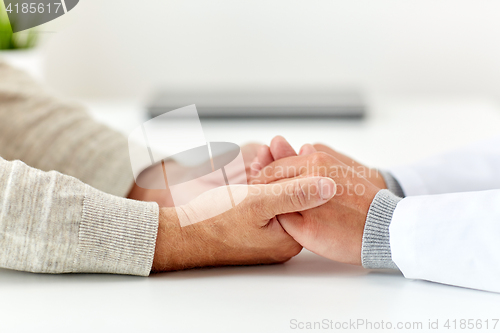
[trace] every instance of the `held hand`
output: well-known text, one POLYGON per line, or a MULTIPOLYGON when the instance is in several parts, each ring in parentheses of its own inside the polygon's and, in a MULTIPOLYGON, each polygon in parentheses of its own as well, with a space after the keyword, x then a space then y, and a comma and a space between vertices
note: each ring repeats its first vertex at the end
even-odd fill
MULTIPOLYGON (((153 271, 165 271, 207 266, 265 264, 285 262, 300 252, 302 248, 281 226, 276 219, 277 215, 306 210, 322 205, 330 200, 335 194, 335 184, 330 178, 318 177, 301 177, 271 184, 248 186, 231 186, 231 192, 236 193, 244 187, 248 190, 248 194, 244 200, 234 208, 207 220, 183 227, 181 227, 174 208, 165 208, 161 210, 160 223, 153 266, 153 271)), ((227 194, 227 188, 221 187, 207 192, 183 207, 181 211, 187 214, 196 214, 207 209, 211 209, 210 205, 218 201, 218 195, 227 194)))
MULTIPOLYGON (((314 152, 315 148, 307 144, 302 150, 308 153, 301 156, 293 156, 280 159, 263 168, 253 179, 253 183, 267 183, 290 177, 302 177, 314 175, 331 177, 337 183, 337 193, 334 198, 324 205, 313 209, 293 214, 286 214, 278 216, 279 222, 290 235, 304 247, 324 257, 341 262, 361 265, 361 251, 362 239, 366 217, 370 205, 376 194, 380 189, 366 179, 357 174, 353 168, 334 157, 324 152, 314 152)), ((274 148, 272 142, 270 151, 274 148)))
MULTIPOLYGON (((148 189, 139 187, 135 182, 128 196, 129 199, 152 202, 156 202, 161 207, 173 207, 174 205, 172 197, 169 189, 148 189)), ((234 179, 240 178, 249 180, 252 160, 257 156, 258 149, 262 146, 259 144, 251 143, 241 147, 242 154, 245 165, 245 173, 241 172, 243 170, 235 170, 227 169, 226 172, 234 179)), ((158 164, 144 171, 141 175, 146 182, 152 184, 164 184, 165 180, 163 177, 162 165, 158 164)), ((207 191, 213 187, 213 183, 209 183, 210 179, 205 177, 192 184, 196 189, 199 192, 207 191)), ((183 166, 174 161, 170 161, 168 166, 169 170, 183 174, 189 173, 190 169, 183 166)))

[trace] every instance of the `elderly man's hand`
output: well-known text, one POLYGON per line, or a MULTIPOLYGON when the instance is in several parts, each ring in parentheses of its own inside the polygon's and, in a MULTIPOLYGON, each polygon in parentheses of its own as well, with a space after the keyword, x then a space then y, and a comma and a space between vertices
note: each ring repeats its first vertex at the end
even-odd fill
POLYGON ((298 213, 285 214, 278 216, 278 220, 283 227, 296 241, 309 250, 330 259, 346 263, 361 265, 361 248, 365 222, 370 205, 380 188, 357 172, 359 170, 351 163, 347 164, 335 157, 322 151, 317 151, 313 145, 306 145, 301 148, 301 156, 297 156, 289 144, 282 138, 276 138, 273 142, 269 151, 264 148, 259 151, 260 165, 264 165, 260 171, 255 172, 251 183, 269 183, 292 177, 328 176, 336 182, 337 188, 335 197, 327 203, 319 207, 298 213), (273 150, 279 159, 274 161, 273 150))
MULTIPOLYGON (((161 207, 173 207, 174 203, 169 189, 150 189, 139 187, 135 182, 127 198, 141 201, 156 202, 161 207)), ((232 179, 245 179, 249 180, 252 162, 257 155, 258 150, 261 146, 260 144, 250 143, 241 147, 241 151, 245 166, 245 174, 239 169, 227 169, 226 171, 232 179)), ((152 188, 157 187, 155 184, 164 184, 165 181, 161 164, 158 164, 144 171, 141 175, 146 183, 150 183, 152 188)), ((210 177, 204 177, 191 184, 197 192, 202 192, 207 191, 213 188, 214 184, 209 182, 210 177)), ((190 169, 181 165, 174 161, 169 161, 168 169, 181 174, 189 173, 190 169)))
MULTIPOLYGON (((203 221, 182 227, 178 219, 196 219, 208 211, 214 210, 227 194, 228 187, 221 187, 208 191, 184 206, 173 208, 163 208, 160 212, 160 222, 153 265, 153 271, 165 271, 207 266, 265 264, 284 262, 299 253, 302 248, 281 226, 276 219, 277 215, 301 211, 319 206, 329 201, 335 194, 335 184, 330 178, 320 177, 300 177, 300 178, 283 181, 277 183, 248 186, 242 185, 229 186, 233 196, 244 198, 242 202, 221 214, 203 221), (243 190, 244 196, 240 196, 243 190)), ((301 223, 300 216, 296 216, 294 222, 301 223)))

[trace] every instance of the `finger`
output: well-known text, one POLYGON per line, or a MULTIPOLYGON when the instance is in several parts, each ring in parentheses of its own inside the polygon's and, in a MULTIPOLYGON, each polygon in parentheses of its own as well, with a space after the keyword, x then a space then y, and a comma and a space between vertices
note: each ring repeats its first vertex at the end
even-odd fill
POLYGON ((278 160, 287 157, 293 156, 297 156, 297 153, 295 151, 285 138, 281 136, 276 136, 271 142, 270 146, 270 150, 274 160, 278 160))
POLYGON ((317 151, 311 144, 306 144, 302 146, 299 152, 299 155, 303 156, 304 155, 309 155, 317 151))
POLYGON ((274 161, 274 159, 271 153, 269 146, 265 145, 264 145, 259 148, 257 155, 259 162, 262 168, 268 165, 274 161))
POLYGON ((257 171, 256 175, 253 175, 252 180, 254 184, 266 184, 288 178, 292 178, 301 175, 301 173, 305 172, 307 168, 301 168, 302 166, 307 165, 308 160, 308 156, 296 156, 285 158, 280 159, 275 161, 269 165, 257 171))
POLYGON ((294 215, 291 218, 295 217, 300 220, 303 221, 303 217, 301 213, 295 212, 291 213, 279 215, 271 219, 269 223, 266 226, 267 229, 271 231, 276 233, 278 232, 282 232, 284 229, 280 223, 279 221, 282 216, 294 215))
POLYGON ((325 177, 304 177, 280 183, 254 186, 254 188, 259 190, 259 194, 253 196, 265 219, 270 219, 277 215, 302 211, 322 205, 331 199, 336 194, 336 184, 331 178, 325 177))
POLYGON ((318 151, 322 151, 332 155, 334 155, 338 154, 335 150, 326 145, 317 143, 312 146, 318 151))
POLYGON ((334 171, 333 169, 339 166, 345 166, 345 164, 339 161, 330 155, 323 152, 316 152, 314 158, 309 155, 305 155, 289 157, 277 160, 261 170, 253 177, 253 184, 266 184, 287 178, 291 178, 303 175, 314 174, 323 171, 330 173, 334 171))
POLYGON ((273 162, 273 159, 268 146, 264 145, 261 145, 257 151, 257 153, 250 165, 250 178, 251 178, 257 175, 261 169, 273 162))
POLYGON ((331 155, 347 165, 356 166, 362 166, 361 164, 347 156, 344 155, 325 145, 321 144, 314 144, 313 146, 317 151, 321 151, 331 155))
POLYGON ((262 167, 257 156, 253 159, 253 160, 251 164, 250 165, 250 174, 251 178, 257 175, 262 168, 262 167))
POLYGON ((304 219, 302 215, 298 213, 287 213, 289 214, 284 214, 277 216, 277 219, 282 228, 299 243, 303 238, 304 219))
POLYGON ((249 143, 247 144, 246 144, 241 147, 241 151, 244 161, 246 167, 250 166, 254 159, 257 155, 259 149, 262 145, 263 144, 253 143, 249 143))

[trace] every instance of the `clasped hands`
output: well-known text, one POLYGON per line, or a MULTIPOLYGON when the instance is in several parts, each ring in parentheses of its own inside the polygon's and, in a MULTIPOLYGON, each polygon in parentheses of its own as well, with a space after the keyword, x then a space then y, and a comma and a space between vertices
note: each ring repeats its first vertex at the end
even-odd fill
MULTIPOLYGON (((386 187, 384 180, 376 170, 364 166, 324 145, 304 145, 298 154, 283 137, 275 137, 269 146, 248 145, 242 148, 249 185, 247 198, 234 208, 207 220, 184 227, 180 227, 175 209, 171 207, 161 208, 153 271, 165 271, 208 266, 264 264, 285 262, 300 252, 303 247, 321 256, 340 262, 360 265, 362 240, 365 222, 370 205, 378 191, 386 187)), ((212 190, 189 203, 185 209, 203 209, 207 196, 216 200, 218 192, 212 190)), ((169 206, 168 193, 157 193, 161 200, 145 191, 149 201, 158 201, 161 206, 169 206)))

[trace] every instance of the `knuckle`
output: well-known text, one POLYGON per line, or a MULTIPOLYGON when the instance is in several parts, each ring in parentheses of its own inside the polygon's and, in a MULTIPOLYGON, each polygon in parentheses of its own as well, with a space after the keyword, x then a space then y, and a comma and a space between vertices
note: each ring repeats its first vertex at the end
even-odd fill
POLYGON ((320 152, 322 151, 318 152, 315 152, 311 157, 311 161, 313 165, 326 165, 330 163, 332 158, 331 156, 324 152, 320 152))
POLYGON ((268 165, 263 167, 260 171, 259 178, 259 182, 263 184, 267 184, 274 180, 274 176, 276 175, 276 164, 272 163, 268 165))
POLYGON ((335 165, 330 168, 330 175, 336 175, 331 178, 339 178, 339 175, 342 175, 343 173, 344 168, 342 166, 338 165, 335 165))
POLYGON ((269 217, 274 216, 273 208, 270 205, 268 200, 261 199, 263 200, 258 200, 254 201, 250 208, 250 213, 254 216, 265 217, 269 217))
POLYGON ((334 153, 338 152, 334 149, 325 145, 320 143, 317 143, 312 146, 317 150, 324 151, 328 151, 334 153))
POLYGON ((298 182, 295 182, 293 186, 295 186, 293 188, 292 195, 287 195, 289 201, 290 199, 291 203, 291 206, 297 209, 299 209, 302 207, 304 207, 307 201, 307 196, 304 190, 300 185, 298 182))

